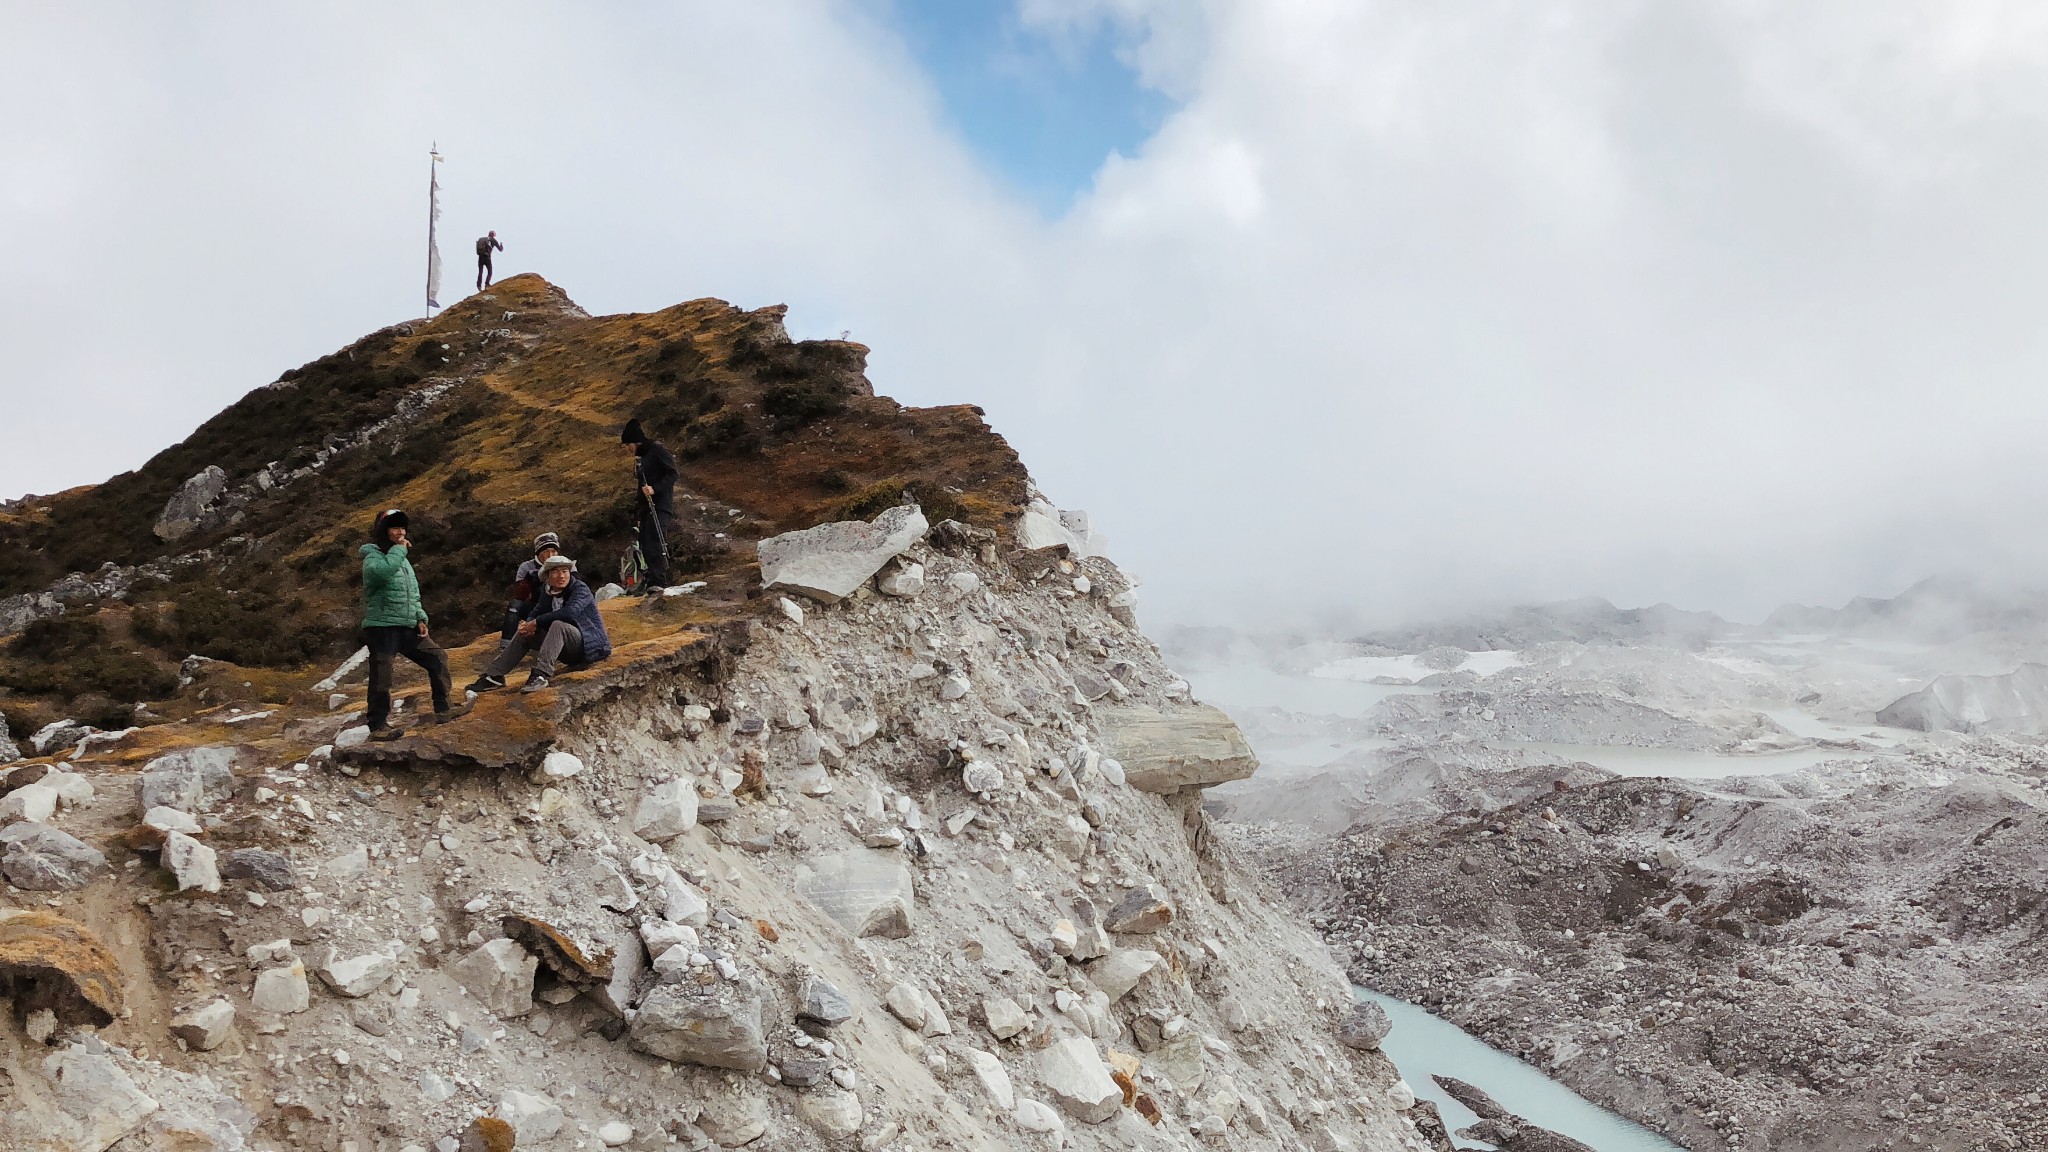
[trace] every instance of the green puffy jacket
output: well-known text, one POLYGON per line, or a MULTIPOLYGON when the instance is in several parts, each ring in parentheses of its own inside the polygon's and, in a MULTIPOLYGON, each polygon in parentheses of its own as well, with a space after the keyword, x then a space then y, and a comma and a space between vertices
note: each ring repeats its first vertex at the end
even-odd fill
POLYGON ((361 546, 363 595, 365 606, 364 627, 414 627, 428 622, 428 615, 422 606, 417 579, 407 557, 409 549, 404 545, 393 545, 386 551, 373 544, 365 544, 361 546))

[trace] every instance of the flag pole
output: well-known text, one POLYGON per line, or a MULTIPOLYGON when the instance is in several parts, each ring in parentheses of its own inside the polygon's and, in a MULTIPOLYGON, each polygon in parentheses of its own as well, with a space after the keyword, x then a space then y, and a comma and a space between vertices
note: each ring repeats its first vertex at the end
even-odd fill
POLYGON ((438 165, 441 161, 436 140, 430 149, 429 221, 428 242, 428 262, 426 292, 426 318, 430 320, 438 305, 437 298, 441 271, 437 237, 438 205, 438 165))

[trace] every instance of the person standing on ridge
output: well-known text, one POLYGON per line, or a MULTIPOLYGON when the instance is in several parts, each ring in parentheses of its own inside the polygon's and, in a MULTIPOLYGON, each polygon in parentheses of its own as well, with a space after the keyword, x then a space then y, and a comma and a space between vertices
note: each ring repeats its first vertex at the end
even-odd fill
POLYGON ((477 288, 479 291, 490 286, 492 282, 493 272, 492 254, 494 250, 501 251, 505 248, 496 237, 495 230, 491 230, 487 234, 476 241, 476 250, 478 261, 477 288))
POLYGON ((639 542, 646 568, 645 578, 638 592, 644 595, 656 594, 667 585, 669 574, 665 538, 667 525, 673 521, 673 488, 680 475, 674 457, 668 449, 647 437, 636 417, 628 422, 621 433, 621 443, 631 448, 636 456, 635 477, 638 490, 639 542))
POLYGON ((430 680, 435 724, 450 719, 451 681, 446 653, 429 635, 428 616, 421 603, 417 579, 409 560, 411 546, 407 513, 394 507, 377 515, 369 542, 360 547, 364 604, 363 639, 369 654, 368 723, 372 740, 392 740, 404 733, 389 724, 394 661, 400 653, 427 671, 430 680))

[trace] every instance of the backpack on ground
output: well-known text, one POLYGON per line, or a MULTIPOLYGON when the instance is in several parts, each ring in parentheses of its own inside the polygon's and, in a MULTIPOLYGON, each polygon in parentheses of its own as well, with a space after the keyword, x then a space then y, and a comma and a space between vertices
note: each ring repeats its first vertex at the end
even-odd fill
POLYGON ((622 555, 619 564, 619 581, 621 586, 630 592, 639 588, 644 581, 648 568, 644 554, 638 542, 629 545, 622 555))

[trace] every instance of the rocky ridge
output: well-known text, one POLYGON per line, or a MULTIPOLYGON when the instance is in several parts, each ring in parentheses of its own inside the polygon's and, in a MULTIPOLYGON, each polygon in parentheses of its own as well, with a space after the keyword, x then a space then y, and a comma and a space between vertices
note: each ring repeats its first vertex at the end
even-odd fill
MULTIPOLYGON (((390 744, 364 743, 349 677, 189 661, 161 722, 60 748, 53 738, 0 777, 0 982, 15 1011, 0 1035, 0 1146, 66 1152, 178 1152, 767 1147, 800 1149, 1215 1148, 1374 1152, 1448 1146, 1356 1017, 1341 970, 1215 832, 1202 791, 1257 767, 1235 726, 1194 699, 1135 625, 1132 588, 1085 519, 1022 489, 983 526, 905 504, 816 528, 789 495, 734 496, 799 522, 761 541, 774 570, 721 559, 704 591, 603 605, 619 655, 534 697, 488 694, 461 718, 390 744)), ((474 671, 492 648, 488 636, 453 650, 458 677, 474 671)), ((896 434, 879 406, 854 436, 875 445, 896 434)), ((207 500, 181 542, 205 541, 207 500)), ((425 685, 401 675, 398 693, 417 702, 425 685)), ((551 355, 533 336, 521 358, 551 355)))

